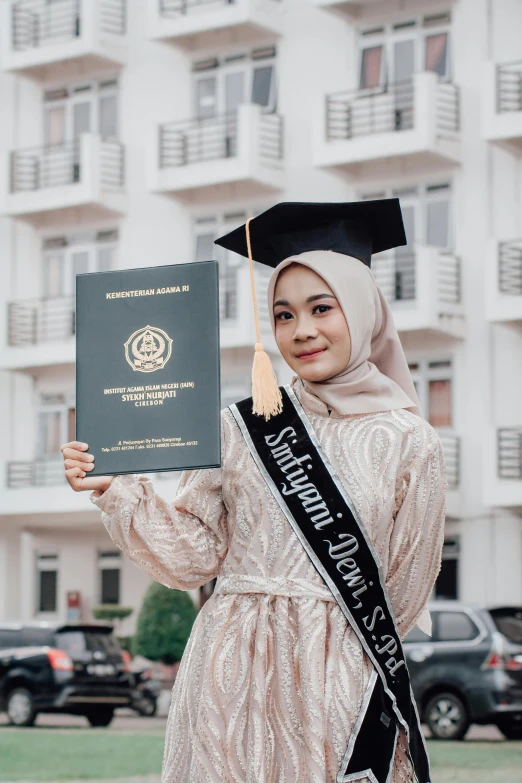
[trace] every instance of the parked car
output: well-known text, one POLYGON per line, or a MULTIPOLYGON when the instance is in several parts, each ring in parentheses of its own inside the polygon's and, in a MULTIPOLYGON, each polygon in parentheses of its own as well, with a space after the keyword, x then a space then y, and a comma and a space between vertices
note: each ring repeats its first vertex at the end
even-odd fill
POLYGON ((115 708, 128 705, 131 699, 130 656, 121 649, 110 625, 54 625, 46 623, 29 623, 25 624, 0 624, 0 711, 7 712, 10 723, 19 726, 31 726, 39 712, 48 712, 84 715, 92 726, 108 726, 112 720, 115 708))
POLYGON ((433 635, 429 637, 415 627, 406 638, 404 645, 414 692, 422 721, 428 725, 434 739, 463 739, 471 724, 496 724, 507 739, 522 739, 522 607, 485 608, 453 601, 437 601, 429 605, 433 623, 433 635))
POLYGON ((131 701, 129 706, 139 714, 145 717, 152 717, 156 715, 158 699, 161 689, 161 683, 150 667, 133 672, 133 688, 131 692, 131 701))

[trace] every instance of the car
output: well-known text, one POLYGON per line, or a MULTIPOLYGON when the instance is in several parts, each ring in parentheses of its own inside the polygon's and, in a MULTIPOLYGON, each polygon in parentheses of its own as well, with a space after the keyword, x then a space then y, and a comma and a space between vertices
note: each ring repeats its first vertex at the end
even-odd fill
POLYGON ((433 625, 432 637, 427 636, 416 625, 403 642, 413 690, 422 722, 427 724, 434 739, 464 739, 470 724, 495 724, 507 739, 522 739, 522 607, 508 606, 490 608, 454 601, 435 601, 429 604, 433 625))
POLYGON ((111 723, 116 708, 128 705, 131 700, 130 656, 120 646, 110 625, 96 624, 53 624, 36 622, 20 624, 0 623, 0 711, 5 711, 11 724, 18 726, 32 726, 39 712, 84 715, 92 726, 101 727, 111 723))

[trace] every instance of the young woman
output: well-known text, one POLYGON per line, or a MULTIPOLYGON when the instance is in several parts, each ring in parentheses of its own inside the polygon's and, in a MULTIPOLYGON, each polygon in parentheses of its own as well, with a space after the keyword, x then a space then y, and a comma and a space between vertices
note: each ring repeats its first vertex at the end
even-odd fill
MULTIPOLYGON (((222 412, 222 468, 184 472, 176 499, 169 503, 157 495, 150 480, 143 476, 88 477, 93 461, 86 444, 74 442, 62 447, 68 481, 75 490, 93 490, 92 498, 114 543, 155 580, 181 591, 196 588, 217 576, 216 589, 197 617, 175 682, 167 730, 163 770, 163 783, 335 783, 340 766, 363 706, 373 667, 358 638, 285 517, 250 453, 239 426, 228 408, 222 412)), ((276 268, 269 286, 270 314, 279 351, 295 373, 291 388, 305 412, 321 448, 351 500, 380 561, 381 571, 401 639, 421 618, 440 567, 444 522, 445 473, 439 437, 418 413, 418 401, 388 305, 362 261, 331 251, 312 251, 288 258, 276 268)), ((389 781, 413 783, 414 775, 404 728, 399 725, 389 781)))

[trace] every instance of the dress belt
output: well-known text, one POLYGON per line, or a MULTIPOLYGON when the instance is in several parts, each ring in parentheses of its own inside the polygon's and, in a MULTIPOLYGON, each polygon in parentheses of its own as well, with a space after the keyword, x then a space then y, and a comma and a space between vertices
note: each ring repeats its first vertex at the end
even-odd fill
POLYGON ((250 575, 239 574, 235 575, 217 577, 213 595, 250 594, 254 593, 293 598, 309 598, 326 601, 336 601, 326 585, 318 585, 304 579, 279 577, 261 577, 250 575))

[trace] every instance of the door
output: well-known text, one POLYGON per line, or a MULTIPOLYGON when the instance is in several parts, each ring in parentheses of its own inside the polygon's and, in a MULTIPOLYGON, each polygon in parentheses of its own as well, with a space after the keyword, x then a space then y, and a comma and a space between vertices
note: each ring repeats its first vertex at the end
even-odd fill
POLYGON ((72 182, 78 182, 81 176, 80 165, 80 140, 82 134, 90 132, 92 128, 92 100, 89 95, 88 100, 84 97, 74 100, 72 106, 72 111, 73 151, 71 164, 72 166, 72 182))
POLYGON ((395 253, 396 264, 395 273, 395 299, 398 301, 415 299, 416 294, 415 275, 415 266, 416 214, 417 210, 415 204, 402 204, 402 213, 407 242, 406 246, 396 248, 395 253))
POLYGON ((415 39, 394 40, 392 53, 393 59, 393 77, 394 107, 395 115, 394 119, 395 131, 413 127, 413 75, 415 71, 415 39))
POLYGON ((230 72, 225 74, 224 88, 225 92, 225 119, 226 127, 225 150, 225 157, 230 157, 237 154, 238 111, 240 105, 245 102, 245 70, 239 70, 230 72))
POLYGON ((213 75, 197 78, 195 86, 196 117, 201 120, 213 117, 217 114, 217 77, 213 75))

